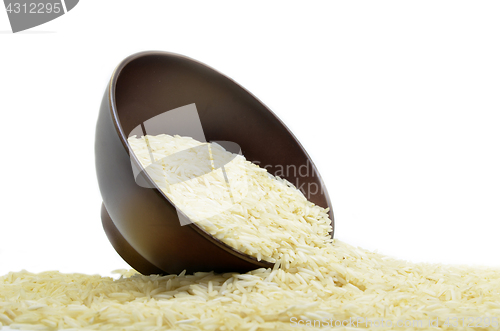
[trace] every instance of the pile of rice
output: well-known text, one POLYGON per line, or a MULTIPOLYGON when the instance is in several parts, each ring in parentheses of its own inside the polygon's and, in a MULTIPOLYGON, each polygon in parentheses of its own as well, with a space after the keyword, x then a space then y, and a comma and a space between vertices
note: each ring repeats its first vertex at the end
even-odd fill
MULTIPOLYGON (((178 152, 195 147, 189 152, 206 155, 198 142, 188 138, 159 136, 143 138, 130 138, 133 148, 156 182, 163 181, 161 189, 200 225, 229 244, 246 253, 275 263, 274 268, 254 270, 245 274, 233 273, 222 274, 202 273, 161 276, 146 276, 123 270, 119 279, 78 274, 12 272, 0 278, 0 323, 11 327, 47 330, 67 328, 109 330, 311 330, 316 328, 353 330, 363 328, 376 330, 389 329, 425 330, 430 328, 457 330, 498 330, 500 321, 500 269, 409 263, 351 246, 329 236, 327 210, 311 204, 290 184, 272 177, 240 156, 231 156, 219 146, 210 146, 211 161, 217 161, 218 153, 227 162, 218 174, 208 173, 199 167, 167 169, 164 156, 191 159, 197 157, 178 152), (193 200, 202 184, 212 187, 213 209, 200 217, 193 200), (228 188, 224 175, 230 179, 228 188), (151 164, 151 155, 156 162, 151 164)), ((202 201, 210 207, 210 201, 202 201)))
POLYGON ((309 202, 300 191, 287 181, 269 174, 266 170, 246 160, 242 155, 232 154, 216 143, 202 143, 190 137, 171 136, 163 134, 156 136, 147 136, 139 138, 133 136, 128 139, 134 153, 155 183, 189 218, 217 238, 242 252, 270 262, 282 261, 282 265, 287 267, 291 263, 305 263, 311 259, 321 258, 321 249, 331 244, 331 221, 328 215, 328 210, 309 202))

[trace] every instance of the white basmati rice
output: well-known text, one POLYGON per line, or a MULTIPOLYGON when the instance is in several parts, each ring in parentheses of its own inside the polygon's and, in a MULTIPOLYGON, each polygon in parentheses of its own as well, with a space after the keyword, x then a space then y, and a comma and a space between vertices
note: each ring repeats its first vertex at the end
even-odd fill
POLYGON ((134 153, 155 183, 187 216, 215 237, 244 253, 272 262, 281 261, 283 266, 293 266, 294 261, 303 262, 304 254, 296 255, 299 247, 309 247, 311 254, 331 243, 331 221, 328 216, 328 210, 315 205, 307 200, 301 192, 288 182, 273 176, 264 169, 246 160, 243 156, 230 153, 217 144, 202 143, 189 137, 162 135, 137 138, 133 136, 128 139, 134 153), (224 166, 214 170, 215 163, 224 166), (199 148, 203 146, 210 148, 199 148))
MULTIPOLYGON (((500 313, 500 270, 492 268, 409 263, 351 246, 336 239, 331 243, 324 227, 326 210, 301 201, 305 214, 313 210, 313 217, 302 221, 302 230, 309 234, 295 233, 301 239, 274 237, 279 242, 272 244, 262 240, 255 244, 251 225, 238 232, 242 222, 256 221, 243 212, 232 221, 238 224, 231 233, 218 229, 217 212, 210 215, 214 233, 232 239, 231 244, 246 239, 250 247, 266 246, 268 254, 264 254, 262 258, 277 259, 274 268, 254 270, 245 274, 202 272, 191 275, 143 276, 131 270, 117 271, 122 275, 119 279, 79 274, 12 272, 0 278, 0 323, 16 329, 46 330, 61 329, 122 330, 309 330, 322 326, 326 329, 353 330, 361 328, 374 330, 389 329, 421 330, 432 329, 467 330, 498 330, 500 313), (316 227, 312 219, 323 225, 316 227)), ((242 158, 235 158, 227 168, 235 166, 257 174, 258 181, 268 181, 268 176, 246 164, 242 158)), ((291 219, 266 223, 266 228, 279 224, 287 232, 290 224, 295 224, 297 218, 293 215, 291 219)), ((243 201, 253 190, 251 181, 246 187, 249 192, 230 202, 243 201)), ((255 254, 253 249, 240 243, 238 248, 250 254, 255 254)), ((256 212, 262 209, 248 203, 256 212)), ((206 220, 200 219, 199 223, 206 227, 206 220)), ((265 215, 276 215, 271 211, 267 210, 265 215)), ((196 210, 189 210, 190 215, 196 215, 196 210)), ((225 197, 221 188, 218 197, 225 197)), ((218 187, 214 180, 210 187, 218 187)), ((288 192, 287 188, 281 187, 282 192, 288 192)), ((191 193, 187 185, 183 190, 191 193)), ((224 213, 232 210, 221 208, 224 213)))

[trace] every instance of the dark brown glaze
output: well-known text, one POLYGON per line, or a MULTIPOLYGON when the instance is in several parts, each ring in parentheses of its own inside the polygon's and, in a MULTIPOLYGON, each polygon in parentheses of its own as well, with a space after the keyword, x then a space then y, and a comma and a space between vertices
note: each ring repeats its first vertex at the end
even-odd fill
POLYGON ((133 268, 143 274, 160 274, 164 273, 164 271, 151 264, 151 263, 143 258, 123 237, 114 224, 109 215, 103 203, 101 209, 101 214, 102 224, 106 234, 110 242, 117 252, 123 259, 127 261, 129 260, 134 261, 133 268))
MULTIPOLYGON (((197 108, 206 141, 230 141, 239 144, 245 157, 262 165, 268 165, 271 173, 276 165, 299 167, 308 163, 316 175, 300 177, 284 176, 291 182, 298 185, 313 183, 324 189, 308 199, 323 207, 329 207, 333 226, 333 216, 329 197, 320 175, 302 146, 276 115, 254 96, 232 80, 204 64, 183 56, 164 52, 152 51, 132 55, 119 64, 112 77, 103 98, 97 125, 95 149, 97 174, 104 205, 102 215, 104 228, 111 242, 119 254, 133 267, 144 274, 159 273, 178 273, 185 269, 190 273, 198 271, 243 272, 262 267, 272 267, 271 263, 257 260, 232 248, 209 234, 195 224, 181 226, 177 211, 169 199, 159 189, 142 187, 136 184, 132 171, 131 160, 137 165, 137 159, 130 157, 127 139, 132 130, 154 116, 179 107, 195 103, 197 108)), ((144 174, 144 179, 154 188, 151 178, 144 174)), ((172 133, 162 132, 159 127, 156 132, 147 131, 147 134, 172 133)))

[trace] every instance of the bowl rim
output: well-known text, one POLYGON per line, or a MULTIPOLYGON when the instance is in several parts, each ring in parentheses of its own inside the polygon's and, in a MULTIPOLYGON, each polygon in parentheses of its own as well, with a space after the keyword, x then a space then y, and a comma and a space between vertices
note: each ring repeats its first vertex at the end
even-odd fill
MULTIPOLYGON (((153 190, 164 199, 186 218, 190 219, 185 213, 180 210, 156 184, 145 170, 134 153, 130 153, 131 147, 121 124, 117 109, 115 96, 117 85, 120 75, 124 68, 132 62, 140 58, 150 56, 156 56, 173 57, 193 62, 206 68, 227 79, 253 98, 280 123, 285 130, 291 135, 307 158, 314 170, 322 186, 325 197, 328 205, 332 228, 331 235, 332 239, 335 231, 335 223, 329 195, 323 180, 317 168, 313 162, 310 156, 297 138, 279 117, 257 97, 234 80, 222 73, 206 64, 184 55, 171 52, 152 50, 154 51, 143 51, 130 55, 120 62, 113 72, 110 80, 108 84, 108 98, 112 121, 122 144, 127 154, 132 157, 150 182, 154 186, 153 190)), ((276 264, 263 259, 259 261, 254 257, 238 250, 212 235, 195 222, 183 226, 188 227, 206 239, 228 252, 244 260, 260 267, 271 268, 276 264)))

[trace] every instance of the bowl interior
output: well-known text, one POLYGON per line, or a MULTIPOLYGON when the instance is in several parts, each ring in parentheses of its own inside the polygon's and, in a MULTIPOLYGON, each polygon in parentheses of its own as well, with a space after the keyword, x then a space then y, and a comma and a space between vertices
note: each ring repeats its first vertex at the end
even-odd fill
POLYGON ((117 69, 112 87, 111 97, 119 133, 124 146, 128 148, 127 138, 134 134, 138 135, 175 134, 191 136, 199 141, 226 141, 238 144, 242 153, 247 159, 264 167, 271 173, 286 179, 302 190, 308 200, 322 207, 330 207, 330 215, 333 228, 333 215, 331 211, 331 205, 326 188, 315 166, 301 145, 276 115, 253 95, 229 78, 204 64, 180 55, 160 52, 149 52, 134 56, 123 62, 117 69))

